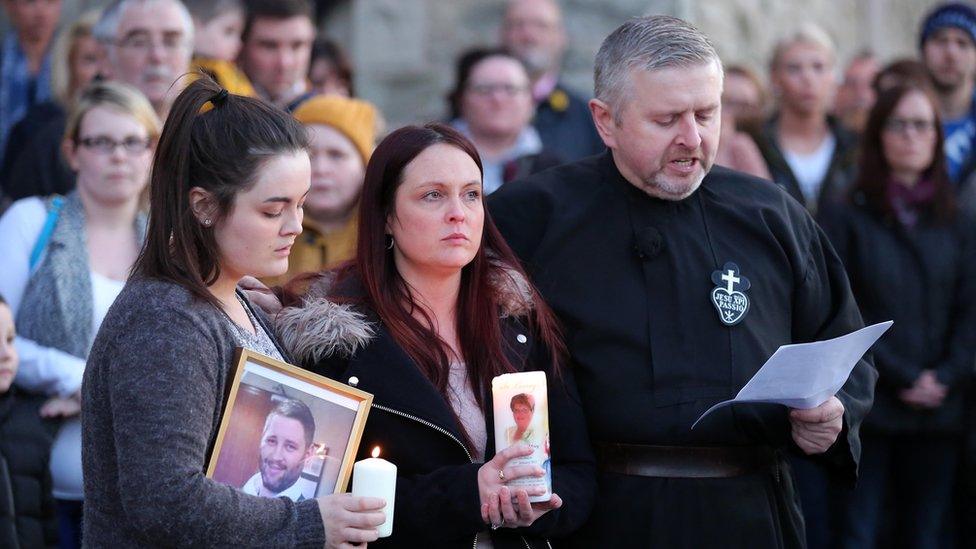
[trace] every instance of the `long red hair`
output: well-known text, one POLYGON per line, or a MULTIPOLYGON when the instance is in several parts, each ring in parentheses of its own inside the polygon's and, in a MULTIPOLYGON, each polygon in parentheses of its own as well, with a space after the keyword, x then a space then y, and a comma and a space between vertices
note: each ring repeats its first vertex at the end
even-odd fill
MULTIPOLYGON (((456 147, 470 156, 483 172, 480 158, 473 144, 453 128, 433 122, 424 126, 406 126, 391 133, 375 149, 367 166, 361 200, 356 260, 340 268, 330 297, 337 302, 361 302, 374 311, 396 341, 426 377, 446 399, 451 357, 450 347, 439 337, 427 312, 415 302, 410 289, 396 269, 392 252, 387 247, 386 220, 394 213, 395 195, 406 166, 423 151, 438 143, 456 147), (359 287, 350 292, 350 286, 359 287)), ((457 315, 457 330, 462 358, 465 363, 476 399, 483 407, 492 377, 517 370, 506 354, 506 344, 499 320, 502 311, 501 296, 492 280, 502 280, 504 285, 516 273, 529 280, 517 258, 504 240, 486 208, 482 242, 473 260, 462 269, 457 315)), ((561 362, 566 353, 555 316, 534 287, 528 284, 534 306, 525 321, 529 330, 548 350, 553 374, 558 375, 561 362)))

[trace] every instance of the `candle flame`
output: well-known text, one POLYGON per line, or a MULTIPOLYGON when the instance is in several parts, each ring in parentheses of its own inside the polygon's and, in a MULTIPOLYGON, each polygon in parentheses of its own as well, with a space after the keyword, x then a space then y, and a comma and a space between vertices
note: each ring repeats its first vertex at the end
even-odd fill
POLYGON ((372 457, 374 458, 378 458, 380 454, 380 448, 379 446, 375 446, 372 452, 372 457))

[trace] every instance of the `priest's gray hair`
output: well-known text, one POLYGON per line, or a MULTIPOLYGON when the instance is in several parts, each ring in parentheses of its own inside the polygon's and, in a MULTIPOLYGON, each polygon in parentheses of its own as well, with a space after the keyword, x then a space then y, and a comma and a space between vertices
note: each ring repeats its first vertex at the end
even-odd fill
POLYGON ((667 68, 693 66, 715 62, 721 71, 721 61, 713 45, 704 33, 685 21, 671 16, 654 15, 632 18, 612 32, 603 42, 595 58, 594 81, 594 96, 611 107, 615 123, 620 123, 619 117, 630 87, 630 73, 634 68, 649 71, 667 68))

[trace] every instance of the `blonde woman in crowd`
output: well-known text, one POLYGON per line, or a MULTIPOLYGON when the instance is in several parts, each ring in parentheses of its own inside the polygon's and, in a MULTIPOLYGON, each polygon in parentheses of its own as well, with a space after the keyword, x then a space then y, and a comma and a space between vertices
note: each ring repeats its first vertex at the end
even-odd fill
POLYGON ((67 121, 63 144, 64 155, 77 177, 77 188, 66 196, 32 197, 15 202, 0 220, 0 257, 4 257, 4 268, 0 273, 0 294, 5 296, 16 316, 21 367, 16 382, 27 389, 52 395, 41 414, 66 417, 54 445, 51 462, 54 495, 57 500, 62 547, 79 545, 83 493, 81 460, 80 389, 86 359, 100 323, 124 285, 145 236, 146 219, 141 209, 154 144, 160 133, 160 123, 147 99, 133 88, 117 83, 99 83, 82 92, 67 121))

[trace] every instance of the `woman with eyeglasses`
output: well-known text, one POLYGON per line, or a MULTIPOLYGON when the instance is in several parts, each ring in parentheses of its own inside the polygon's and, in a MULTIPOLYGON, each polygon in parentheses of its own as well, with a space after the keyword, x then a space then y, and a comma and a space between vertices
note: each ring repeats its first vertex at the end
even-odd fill
POLYGON ((845 506, 839 539, 832 547, 875 547, 886 493, 893 493, 897 507, 896 536, 907 548, 938 547, 943 543, 944 518, 949 514, 964 422, 965 393, 971 381, 976 350, 976 227, 957 210, 946 170, 942 132, 935 101, 924 89, 910 84, 883 91, 870 114, 863 137, 859 172, 848 203, 826 214, 822 222, 847 269, 854 293, 866 324, 892 319, 895 325, 872 349, 879 376, 874 407, 861 429, 862 451, 858 484, 845 506))
POLYGON ((79 547, 83 491, 81 457, 80 392, 85 362, 99 325, 124 285, 144 239, 147 220, 141 208, 143 192, 147 184, 153 146, 162 126, 146 97, 133 88, 117 83, 98 83, 83 91, 67 121, 63 147, 64 155, 77 177, 77 188, 65 196, 19 199, 0 219, 0 257, 5 265, 0 271, 0 292, 9 302, 16 319, 21 366, 16 381, 22 388, 52 396, 41 410, 43 416, 65 418, 52 449, 51 469, 54 495, 57 500, 61 547, 79 547))
POLYGON ((517 58, 501 49, 474 49, 461 56, 457 64, 455 86, 448 97, 452 126, 472 141, 481 157, 484 169, 484 190, 486 195, 492 193, 505 183, 562 163, 562 158, 552 151, 544 148, 539 134, 531 124, 535 109, 529 76, 523 63, 517 58))

